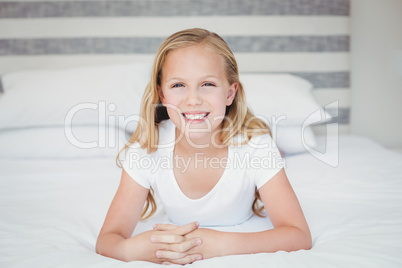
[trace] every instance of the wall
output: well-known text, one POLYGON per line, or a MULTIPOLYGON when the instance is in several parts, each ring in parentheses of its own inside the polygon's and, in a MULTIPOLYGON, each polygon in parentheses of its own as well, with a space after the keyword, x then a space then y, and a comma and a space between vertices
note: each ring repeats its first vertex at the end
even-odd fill
POLYGON ((49 69, 136 61, 141 62, 151 62, 158 46, 169 34, 185 28, 202 27, 219 33, 230 45, 238 61, 241 73, 291 73, 309 80, 314 86, 313 96, 323 106, 335 101, 339 101, 339 109, 328 110, 330 113, 339 115, 331 121, 339 124, 340 133, 349 133, 350 84, 349 21, 349 0, 233 0, 227 1, 195 0, 175 0, 153 1, 144 0, 94 1, 90 0, 78 1, 57 0, 47 1, 0 1, 0 74, 28 69, 49 69))
POLYGON ((367 136, 389 148, 402 148, 402 27, 402 0, 351 0, 351 81, 352 85, 351 96, 352 102, 350 130, 352 134, 367 136))

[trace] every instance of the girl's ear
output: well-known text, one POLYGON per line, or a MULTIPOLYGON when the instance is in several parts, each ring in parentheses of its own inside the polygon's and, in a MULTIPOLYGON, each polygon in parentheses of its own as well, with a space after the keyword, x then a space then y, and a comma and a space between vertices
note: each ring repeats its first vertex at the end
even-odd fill
POLYGON ((157 88, 158 94, 162 104, 164 105, 165 101, 162 89, 161 90, 161 86, 158 85, 157 88))
POLYGON ((233 83, 229 88, 226 102, 226 106, 230 106, 232 103, 236 95, 237 89, 238 89, 238 85, 237 83, 233 83))

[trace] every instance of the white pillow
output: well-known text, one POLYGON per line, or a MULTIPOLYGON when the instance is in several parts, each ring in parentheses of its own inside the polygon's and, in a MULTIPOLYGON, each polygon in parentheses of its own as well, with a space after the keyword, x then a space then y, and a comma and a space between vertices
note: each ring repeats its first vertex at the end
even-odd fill
POLYGON ((119 115, 123 120, 132 115, 138 115, 140 108, 140 103, 143 91, 150 78, 150 64, 125 64, 57 70, 47 70, 25 71, 10 73, 2 76, 2 81, 4 93, 0 95, 0 129, 15 128, 30 126, 63 126, 67 115, 72 119, 73 124, 86 125, 107 125, 110 117, 117 122, 119 115))
POLYGON ((305 148, 306 145, 312 148, 315 148, 317 144, 315 135, 311 127, 306 127, 304 130, 304 136, 302 136, 302 130, 303 130, 301 126, 283 126, 279 125, 275 129, 271 129, 273 136, 275 142, 279 149, 283 152, 285 156, 289 156, 295 154, 304 153, 308 151, 305 148))
POLYGON ((128 138, 123 130, 111 126, 110 128, 104 126, 99 128, 95 126, 75 126, 71 128, 71 133, 65 131, 65 127, 53 127, 31 128, 12 130, 0 130, 0 158, 11 159, 56 159, 99 158, 98 157, 115 159, 119 151, 124 145, 128 138))
POLYGON ((311 93, 313 87, 312 84, 303 78, 288 74, 240 74, 240 80, 244 87, 248 105, 252 110, 256 116, 265 118, 267 121, 272 123, 273 117, 278 118, 286 118, 279 121, 283 125, 296 125, 301 126, 306 119, 323 122, 328 121, 331 117, 314 99, 311 93), (313 113, 321 109, 326 117, 322 120, 319 113, 313 113))

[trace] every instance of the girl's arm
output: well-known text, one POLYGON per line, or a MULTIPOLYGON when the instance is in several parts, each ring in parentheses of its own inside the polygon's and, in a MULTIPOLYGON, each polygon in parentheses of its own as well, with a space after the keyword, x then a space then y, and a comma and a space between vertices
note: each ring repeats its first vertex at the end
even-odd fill
POLYGON ((131 237, 136 225, 140 218, 147 195, 149 190, 141 186, 132 179, 123 169, 121 181, 115 196, 111 204, 104 223, 97 240, 96 249, 96 253, 106 256, 125 261, 141 260, 162 263, 165 259, 161 258, 157 258, 155 252, 166 247, 164 243, 152 243, 150 238, 154 235, 161 235, 169 240, 170 249, 169 253, 175 257, 175 262, 183 264, 190 263, 203 256, 199 254, 188 254, 187 251, 192 248, 199 245, 199 238, 186 238, 185 235, 198 228, 197 223, 192 223, 166 231, 152 230, 131 237))
MULTIPOLYGON (((196 236, 202 238, 203 243, 200 247, 194 248, 188 252, 202 254, 204 258, 237 254, 247 254, 267 252, 286 251, 293 251, 303 249, 310 249, 312 245, 311 234, 299 203, 295 194, 288 180, 284 168, 269 181, 262 186, 259 190, 260 195, 266 210, 274 228, 266 231, 250 233, 222 232, 204 228, 197 229, 185 236, 190 237, 196 236)), ((155 229, 163 230, 167 229, 172 227, 165 225, 158 225, 155 229)), ((162 251, 161 252, 162 259, 170 253, 162 251)))

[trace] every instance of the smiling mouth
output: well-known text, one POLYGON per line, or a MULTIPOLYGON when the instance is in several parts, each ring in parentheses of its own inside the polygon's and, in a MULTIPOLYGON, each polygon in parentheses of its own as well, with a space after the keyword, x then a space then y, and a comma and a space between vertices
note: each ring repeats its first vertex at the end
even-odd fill
POLYGON ((201 120, 205 118, 210 114, 208 113, 196 113, 198 114, 190 113, 182 113, 183 117, 189 120, 201 120))

